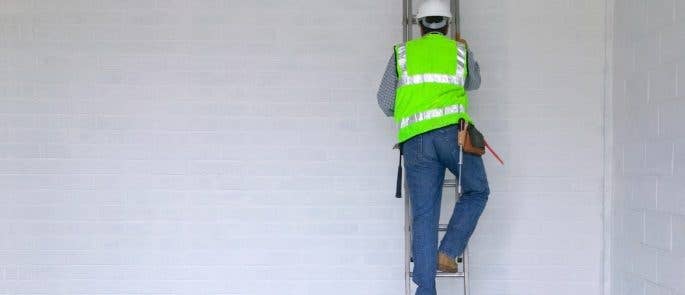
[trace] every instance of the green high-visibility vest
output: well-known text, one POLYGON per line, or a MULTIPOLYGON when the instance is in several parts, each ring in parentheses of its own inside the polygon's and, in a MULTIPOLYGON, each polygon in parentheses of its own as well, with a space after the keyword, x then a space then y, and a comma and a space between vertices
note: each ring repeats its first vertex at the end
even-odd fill
POLYGON ((400 45, 395 46, 395 51, 398 76, 398 87, 395 100, 394 117, 399 126, 398 142, 403 142, 417 135, 456 123, 461 119, 471 122, 471 118, 467 113, 468 99, 464 86, 467 75, 467 69, 466 65, 467 51, 465 45, 450 39, 440 34, 432 33, 400 45))

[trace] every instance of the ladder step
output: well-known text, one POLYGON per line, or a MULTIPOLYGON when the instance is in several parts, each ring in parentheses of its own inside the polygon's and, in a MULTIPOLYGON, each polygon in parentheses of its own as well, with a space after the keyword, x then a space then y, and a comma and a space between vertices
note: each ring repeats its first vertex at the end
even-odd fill
MULTIPOLYGON (((462 264, 463 262, 463 256, 460 256, 456 258, 456 262, 459 264, 462 264)), ((413 257, 410 257, 410 262, 412 263, 414 262, 413 257)))
POLYGON ((463 277, 466 275, 462 272, 452 273, 448 273, 438 272, 436 275, 436 277, 463 277))
POLYGON ((456 179, 446 179, 445 181, 444 179, 443 187, 456 187, 457 183, 456 184, 456 179))
MULTIPOLYGON (((465 273, 464 272, 450 273, 441 272, 437 272, 436 277, 465 277, 465 273)), ((410 277, 413 277, 413 272, 410 272, 410 277)))
MULTIPOLYGON (((448 227, 448 224, 439 224, 438 227, 438 231, 446 231, 448 227)), ((411 232, 411 227, 409 227, 408 230, 408 232, 411 232)))
MULTIPOLYGON (((459 264, 463 264, 463 256, 459 256, 461 257, 457 257, 456 262, 459 264)), ((410 257, 410 262, 412 263, 414 262, 413 257, 410 257)))

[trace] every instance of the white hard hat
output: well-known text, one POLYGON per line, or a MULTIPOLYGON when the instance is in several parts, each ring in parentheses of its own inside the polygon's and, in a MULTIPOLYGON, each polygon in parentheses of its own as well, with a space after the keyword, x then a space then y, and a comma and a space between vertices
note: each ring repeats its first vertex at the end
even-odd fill
POLYGON ((449 5, 442 1, 438 0, 426 0, 419 8, 418 14, 415 18, 420 19, 431 16, 440 16, 448 18, 452 18, 452 14, 449 5))

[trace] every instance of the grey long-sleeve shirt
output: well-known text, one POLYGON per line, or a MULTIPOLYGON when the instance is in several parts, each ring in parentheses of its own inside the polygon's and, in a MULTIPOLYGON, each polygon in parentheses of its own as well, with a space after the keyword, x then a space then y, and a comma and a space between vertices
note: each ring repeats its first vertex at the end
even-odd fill
MULTIPOLYGON (((392 54, 387 66, 377 94, 378 103, 382 111, 388 116, 393 116, 398 81, 395 57, 395 54, 392 54)), ((467 50, 467 77, 465 81, 465 90, 475 90, 479 88, 481 83, 480 70, 479 65, 475 59, 473 53, 469 50, 467 50)))

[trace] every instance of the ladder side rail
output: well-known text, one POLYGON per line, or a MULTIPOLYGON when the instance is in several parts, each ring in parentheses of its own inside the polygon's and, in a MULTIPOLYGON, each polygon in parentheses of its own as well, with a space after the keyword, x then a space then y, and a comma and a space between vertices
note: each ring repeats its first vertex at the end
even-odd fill
POLYGON ((412 280, 411 271, 411 259, 412 255, 411 250, 411 211, 410 196, 408 188, 405 180, 405 223, 404 227, 405 233, 405 295, 411 295, 411 278, 412 280))
POLYGON ((455 36, 460 37, 461 33, 461 28, 460 7, 460 0, 451 0, 451 7, 453 18, 452 24, 454 30, 455 36))
POLYGON ((464 252, 462 256, 463 265, 463 269, 464 277, 463 275, 464 281, 464 295, 469 295, 470 291, 469 280, 469 275, 468 268, 469 266, 468 247, 467 247, 464 252))
POLYGON ((413 9, 412 0, 403 0, 403 42, 405 43, 412 38, 413 26, 412 28, 413 22, 413 9))

